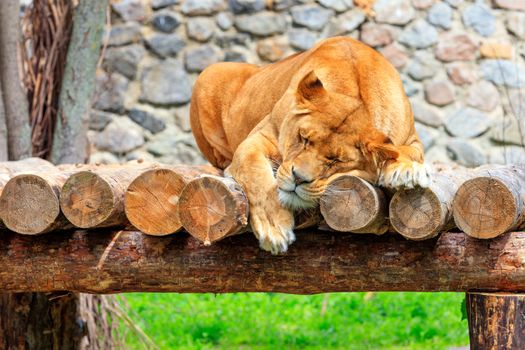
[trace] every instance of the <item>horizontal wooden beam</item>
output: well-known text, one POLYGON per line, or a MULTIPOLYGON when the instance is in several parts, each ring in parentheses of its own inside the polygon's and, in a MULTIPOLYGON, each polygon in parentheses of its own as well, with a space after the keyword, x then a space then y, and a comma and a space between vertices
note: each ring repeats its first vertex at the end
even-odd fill
POLYGON ((93 231, 66 231, 37 236, 24 236, 4 231, 0 232, 0 288, 4 291, 16 292, 35 291, 43 292, 64 290, 93 293, 141 292, 279 292, 303 294, 327 292, 375 291, 525 291, 525 232, 508 233, 492 240, 478 240, 461 233, 444 233, 438 238, 417 242, 409 241, 392 234, 380 236, 358 235, 312 230, 297 231, 297 240, 285 255, 274 256, 260 249, 254 236, 248 233, 229 237, 208 247, 184 232, 164 237, 148 236, 136 231, 113 231, 106 228, 93 231))

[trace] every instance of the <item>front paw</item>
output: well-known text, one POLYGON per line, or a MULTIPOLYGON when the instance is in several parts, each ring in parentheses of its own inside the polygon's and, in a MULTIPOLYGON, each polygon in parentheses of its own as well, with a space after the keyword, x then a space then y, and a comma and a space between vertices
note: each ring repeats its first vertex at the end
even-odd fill
POLYGON ((293 214, 284 208, 279 207, 278 209, 266 210, 266 208, 252 208, 250 215, 250 221, 253 232, 259 240, 260 246, 263 250, 269 251, 273 254, 277 254, 286 252, 290 244, 295 241, 295 235, 293 231, 294 221, 293 214))
POLYGON ((411 189, 415 187, 421 187, 425 188, 429 186, 430 180, 429 169, 425 164, 412 161, 398 161, 391 162, 385 165, 381 171, 378 182, 379 185, 389 188, 396 189, 411 189))

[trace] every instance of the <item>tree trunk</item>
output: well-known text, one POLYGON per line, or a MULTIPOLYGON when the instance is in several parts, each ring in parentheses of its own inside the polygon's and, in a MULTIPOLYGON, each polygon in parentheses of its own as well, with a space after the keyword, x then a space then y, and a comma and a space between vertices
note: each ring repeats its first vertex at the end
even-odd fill
POLYGON ((468 316, 470 341, 470 347, 472 350, 499 349, 520 350, 525 348, 525 295, 521 294, 503 293, 475 293, 473 292, 466 295, 466 300, 468 316))
POLYGON ((7 161, 9 159, 8 152, 7 129, 5 115, 5 110, 3 101, 4 97, 3 96, 1 82, 0 78, 0 162, 7 161))
POLYGON ((84 163, 87 157, 86 152, 88 147, 87 136, 87 126, 96 76, 96 67, 100 53, 100 45, 105 22, 105 15, 109 0, 80 0, 75 11, 73 29, 67 56, 66 66, 60 94, 58 114, 51 155, 52 162, 56 164, 73 163, 84 163))
POLYGON ((22 85, 19 73, 20 71, 18 62, 19 40, 20 36, 19 27, 19 15, 20 9, 18 0, 11 0, 7 1, 0 1, 0 80, 3 92, 3 100, 5 112, 5 120, 7 128, 8 150, 10 160, 15 160, 31 156, 31 140, 27 97, 22 85))

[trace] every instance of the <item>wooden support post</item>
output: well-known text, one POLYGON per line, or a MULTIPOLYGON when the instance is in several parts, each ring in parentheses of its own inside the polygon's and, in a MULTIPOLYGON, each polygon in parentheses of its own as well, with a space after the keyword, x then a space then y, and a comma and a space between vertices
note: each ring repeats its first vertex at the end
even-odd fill
POLYGON ((447 167, 434 170, 431 175, 431 182, 428 188, 418 188, 406 190, 399 190, 393 196, 389 205, 389 212, 390 222, 393 228, 407 239, 416 240, 421 240, 433 238, 443 231, 455 227, 452 211, 452 205, 454 197, 460 185, 467 180, 472 172, 460 167, 447 167))
POLYGON ((2 208, 2 218, 5 225, 9 229, 18 233, 32 235, 44 233, 59 229, 63 229, 71 227, 70 223, 66 219, 61 212, 59 203, 60 191, 67 178, 66 174, 58 172, 53 172, 37 174, 24 174, 18 175, 9 180, 3 189, 0 199, 0 208, 2 208))
POLYGON ((222 171, 210 166, 190 166, 178 165, 176 166, 164 166, 158 169, 152 169, 144 172, 131 182, 126 191, 124 205, 125 203, 125 214, 132 225, 144 233, 152 235, 161 236, 174 233, 178 231, 182 228, 178 213, 178 202, 183 189, 189 182, 195 178, 204 174, 221 175, 222 171))
POLYGON ((180 221, 186 230, 193 236, 208 245, 229 236, 240 233, 246 230, 248 223, 248 212, 249 208, 247 199, 239 184, 231 178, 212 176, 202 176, 188 183, 180 195, 179 204, 179 215, 180 221))
POLYGON ((320 210, 328 226, 337 231, 359 233, 367 233, 384 234, 388 229, 388 204, 387 199, 383 191, 364 180, 354 176, 347 175, 338 178, 328 186, 320 201, 320 210))
POLYGON ((132 181, 143 172, 151 169, 155 165, 136 162, 123 165, 98 167, 77 172, 71 175, 64 184, 60 199, 60 206, 66 218, 75 226, 81 228, 95 228, 117 226, 124 226, 128 224, 124 208, 124 199, 126 190, 132 181))
POLYGON ((475 170, 478 176, 465 182, 458 190, 454 200, 453 209, 454 220, 460 229, 472 237, 486 239, 493 238, 506 232, 523 228, 525 221, 525 166, 485 166, 475 170))
POLYGON ((474 350, 483 350, 514 349, 518 350, 525 349, 525 294, 485 293, 479 293, 471 292, 466 294, 466 303, 468 316, 470 343, 470 348, 474 350))

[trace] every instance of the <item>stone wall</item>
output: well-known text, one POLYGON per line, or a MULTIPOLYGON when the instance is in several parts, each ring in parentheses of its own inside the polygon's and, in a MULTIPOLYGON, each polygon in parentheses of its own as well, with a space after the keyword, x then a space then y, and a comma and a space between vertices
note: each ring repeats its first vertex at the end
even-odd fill
POLYGON ((460 0, 377 0, 371 13, 366 13, 349 0, 113 0, 111 27, 108 31, 104 59, 97 77, 98 85, 93 107, 89 137, 93 145, 92 161, 112 162, 138 158, 151 159, 167 162, 203 163, 191 135, 188 106, 192 85, 200 71, 210 64, 221 61, 243 61, 262 64, 278 60, 295 52, 307 49, 320 39, 337 35, 348 35, 359 39, 380 51, 399 71, 414 110, 417 129, 425 145, 429 160, 456 161, 469 167, 488 162, 500 163, 525 161, 520 131, 525 129, 525 84, 525 0, 464 1, 460 0))

